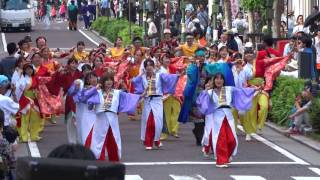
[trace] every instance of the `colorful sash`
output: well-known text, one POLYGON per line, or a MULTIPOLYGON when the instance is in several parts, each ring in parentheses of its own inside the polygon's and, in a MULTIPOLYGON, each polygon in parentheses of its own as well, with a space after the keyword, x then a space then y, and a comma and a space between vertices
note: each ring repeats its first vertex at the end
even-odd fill
POLYGON ((105 111, 111 108, 112 104, 114 90, 112 90, 103 97, 105 98, 104 105, 104 109, 105 111))
POLYGON ((156 79, 154 78, 152 78, 148 80, 148 88, 147 92, 148 96, 157 95, 156 90, 156 79))

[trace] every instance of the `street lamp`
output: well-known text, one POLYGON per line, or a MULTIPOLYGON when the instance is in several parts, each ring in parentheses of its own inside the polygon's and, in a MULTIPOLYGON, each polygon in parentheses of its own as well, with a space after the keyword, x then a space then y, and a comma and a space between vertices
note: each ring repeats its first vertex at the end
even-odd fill
POLYGON ((273 6, 273 0, 267 0, 266 5, 267 10, 266 13, 268 25, 268 34, 271 35, 272 35, 272 20, 274 17, 274 12, 272 8, 273 6))

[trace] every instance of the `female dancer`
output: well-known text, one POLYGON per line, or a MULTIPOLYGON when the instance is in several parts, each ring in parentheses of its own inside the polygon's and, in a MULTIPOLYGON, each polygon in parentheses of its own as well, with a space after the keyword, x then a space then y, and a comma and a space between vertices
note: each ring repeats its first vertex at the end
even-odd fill
POLYGON ((163 94, 173 94, 175 90, 176 84, 178 80, 178 75, 174 74, 159 73, 155 73, 155 65, 154 60, 148 59, 144 62, 144 66, 147 72, 135 78, 132 81, 135 93, 144 95, 144 105, 141 120, 141 140, 144 141, 145 148, 148 150, 152 150, 154 144, 158 147, 163 146, 160 142, 160 137, 163 126, 163 102, 162 100, 163 94))
POLYGON ((234 108, 241 112, 249 110, 251 106, 251 102, 253 98, 255 91, 253 88, 241 89, 229 86, 225 86, 225 79, 223 73, 218 73, 214 75, 213 79, 206 84, 206 88, 198 97, 196 102, 200 112, 205 115, 205 130, 203 138, 202 143, 207 151, 212 148, 217 158, 216 163, 216 167, 228 167, 227 163, 228 164, 232 155, 236 155, 237 151, 237 146, 238 142, 236 134, 236 130, 234 124, 234 119, 232 113, 232 108, 234 108))
POLYGON ((93 151, 97 159, 102 160, 106 159, 105 151, 107 150, 109 161, 119 161, 121 158, 121 139, 118 118, 118 114, 116 114, 120 112, 131 113, 135 113, 136 108, 141 96, 137 95, 123 92, 122 90, 114 89, 114 73, 109 73, 101 78, 102 89, 97 91, 99 91, 100 103, 96 108, 97 115, 97 119, 94 124, 92 138, 91 150, 93 151))
POLYGON ((92 134, 93 126, 95 122, 96 118, 95 108, 100 102, 99 94, 96 87, 98 83, 97 84, 98 79, 96 75, 92 72, 91 72, 86 75, 84 79, 84 83, 81 79, 76 80, 69 90, 68 94, 73 96, 74 101, 76 104, 76 117, 78 140, 79 142, 89 148, 91 147, 92 134))

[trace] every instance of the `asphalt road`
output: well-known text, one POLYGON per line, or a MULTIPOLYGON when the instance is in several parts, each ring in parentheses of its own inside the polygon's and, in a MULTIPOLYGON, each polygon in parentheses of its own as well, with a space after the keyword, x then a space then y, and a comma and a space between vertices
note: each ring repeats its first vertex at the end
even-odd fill
MULTIPOLYGON (((238 134, 239 144, 239 149, 238 154, 233 160, 229 168, 223 169, 216 168, 213 159, 202 157, 201 148, 195 145, 195 141, 191 132, 192 124, 180 124, 180 134, 181 138, 170 137, 168 140, 163 142, 164 146, 158 150, 146 151, 140 139, 140 121, 128 121, 126 115, 121 115, 119 120, 121 131, 123 149, 122 162, 126 164, 126 180, 164 180, 168 179, 183 180, 227 180, 231 179, 242 180, 284 180, 288 179, 309 180, 320 180, 320 153, 313 150, 267 128, 265 128, 261 136, 256 135, 252 142, 246 142, 243 133, 239 130, 238 134)), ((97 37, 88 31, 83 31, 87 37, 79 32, 68 31, 66 27, 66 22, 52 24, 49 30, 42 24, 38 24, 30 34, 34 40, 39 35, 47 36, 49 48, 70 48, 75 45, 77 41, 83 40, 88 48, 96 47, 92 40, 99 44, 102 40, 97 37)), ((19 156, 37 156, 46 157, 51 150, 57 146, 67 142, 66 133, 66 128, 62 118, 58 118, 58 124, 54 125, 47 123, 46 127, 42 135, 43 139, 39 142, 35 144, 30 143, 26 144, 21 144, 19 151, 19 156)), ((29 33, 17 32, 4 33, 6 42, 16 42, 29 33)))

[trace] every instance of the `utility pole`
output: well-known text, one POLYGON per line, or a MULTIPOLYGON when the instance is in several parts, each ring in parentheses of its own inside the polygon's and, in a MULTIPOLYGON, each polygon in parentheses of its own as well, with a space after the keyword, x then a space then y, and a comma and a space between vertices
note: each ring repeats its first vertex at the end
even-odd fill
POLYGON ((185 40, 185 33, 186 29, 185 24, 185 5, 186 7, 184 0, 181 0, 180 6, 182 14, 181 30, 181 40, 184 44, 185 40))
POLYGON ((143 31, 144 45, 146 45, 146 44, 147 40, 146 42, 147 30, 147 21, 146 23, 147 19, 146 5, 146 1, 142 1, 143 3, 142 2, 143 12, 143 31))

